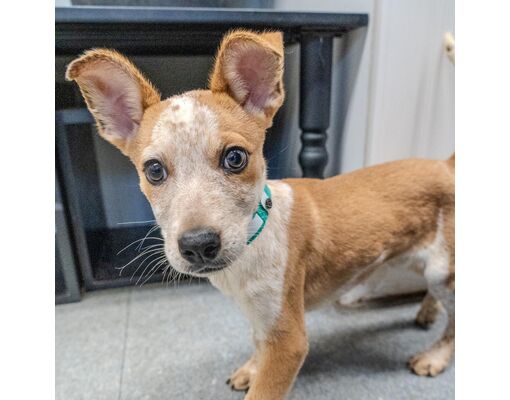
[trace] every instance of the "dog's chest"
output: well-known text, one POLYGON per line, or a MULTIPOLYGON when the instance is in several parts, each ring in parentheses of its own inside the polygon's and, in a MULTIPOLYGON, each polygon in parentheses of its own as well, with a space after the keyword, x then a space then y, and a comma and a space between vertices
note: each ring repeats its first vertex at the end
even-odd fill
POLYGON ((263 340, 279 317, 281 310, 284 287, 284 276, 287 262, 288 248, 288 238, 287 229, 290 217, 292 202, 292 192, 290 186, 281 182, 270 182, 274 205, 270 213, 267 225, 257 239, 252 242, 241 257, 227 269, 210 277, 210 282, 222 292, 235 300, 251 323, 255 339, 263 340))
POLYGON ((281 308, 283 285, 284 263, 282 259, 278 260, 272 260, 268 257, 264 256, 252 263, 248 264, 238 269, 243 271, 240 277, 241 273, 225 273, 221 278, 217 277, 211 278, 212 284, 218 288, 224 294, 234 299, 250 322, 255 338, 259 340, 263 340, 279 316, 281 308), (251 267, 253 271, 246 271, 251 267))

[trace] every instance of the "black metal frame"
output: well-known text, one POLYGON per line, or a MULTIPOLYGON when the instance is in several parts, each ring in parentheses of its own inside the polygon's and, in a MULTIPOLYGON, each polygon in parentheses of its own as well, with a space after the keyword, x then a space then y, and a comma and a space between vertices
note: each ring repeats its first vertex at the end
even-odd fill
MULTIPOLYGON (((283 31, 286 43, 299 43, 301 47, 300 98, 299 123, 301 134, 302 148, 298 159, 305 177, 323 178, 328 158, 326 143, 330 116, 333 39, 355 29, 368 25, 368 14, 349 14, 271 11, 267 10, 134 7, 68 7, 56 9, 56 55, 76 55, 86 49, 94 47, 111 47, 130 55, 213 54, 225 33, 233 28, 268 29, 283 31)), ((78 257, 86 290, 129 284, 121 279, 115 282, 99 282, 94 280, 87 251, 87 245, 71 172, 69 151, 66 136, 66 126, 70 124, 89 124, 93 122, 87 110, 64 110, 58 112, 56 117, 57 133, 57 155, 63 194, 68 209, 78 257)))
POLYGON ((72 246, 72 242, 70 239, 63 206, 61 203, 56 203, 55 208, 56 257, 60 259, 60 265, 63 281, 64 291, 60 293, 56 294, 55 300, 56 304, 60 304, 78 301, 80 300, 80 289, 72 246))
POLYGON ((55 116, 56 138, 56 153, 57 179, 59 180, 62 191, 62 199, 68 220, 72 231, 74 245, 74 250, 77 257, 85 289, 92 289, 96 288, 92 271, 84 227, 82 220, 79 202, 76 192, 75 184, 75 180, 72 170, 71 157, 68 145, 67 130, 67 125, 94 124, 93 116, 85 109, 69 109, 57 111, 55 116))

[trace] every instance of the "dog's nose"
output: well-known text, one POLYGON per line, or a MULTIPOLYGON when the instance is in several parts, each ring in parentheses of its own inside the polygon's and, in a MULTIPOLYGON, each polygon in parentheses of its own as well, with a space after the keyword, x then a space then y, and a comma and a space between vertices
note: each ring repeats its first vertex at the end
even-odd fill
POLYGON ((183 258, 194 264, 208 262, 214 260, 218 254, 221 247, 221 240, 219 234, 210 228, 200 228, 189 230, 183 233, 178 240, 179 250, 183 258))

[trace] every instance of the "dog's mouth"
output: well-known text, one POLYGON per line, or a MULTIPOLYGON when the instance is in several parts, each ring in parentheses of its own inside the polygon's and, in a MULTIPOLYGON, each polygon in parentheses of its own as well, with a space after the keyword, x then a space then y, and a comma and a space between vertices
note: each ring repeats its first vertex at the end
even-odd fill
POLYGON ((222 270, 226 268, 228 266, 226 265, 219 267, 212 267, 206 266, 196 271, 192 271, 192 274, 195 275, 199 276, 210 275, 214 273, 222 270))
POLYGON ((201 263, 194 264, 190 264, 187 269, 189 274, 193 275, 198 276, 210 275, 220 271, 228 267, 231 264, 223 260, 219 260, 214 262, 205 264, 201 263))

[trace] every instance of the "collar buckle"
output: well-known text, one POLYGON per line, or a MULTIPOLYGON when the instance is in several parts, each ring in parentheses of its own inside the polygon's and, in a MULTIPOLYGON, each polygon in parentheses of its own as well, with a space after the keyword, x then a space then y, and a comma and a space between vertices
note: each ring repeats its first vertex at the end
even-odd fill
POLYGON ((261 200, 258 205, 257 209, 253 215, 251 220, 248 226, 248 239, 247 244, 249 244, 257 238, 264 228, 266 224, 269 215, 269 211, 273 206, 273 204, 271 196, 271 192, 268 185, 265 183, 261 200))

